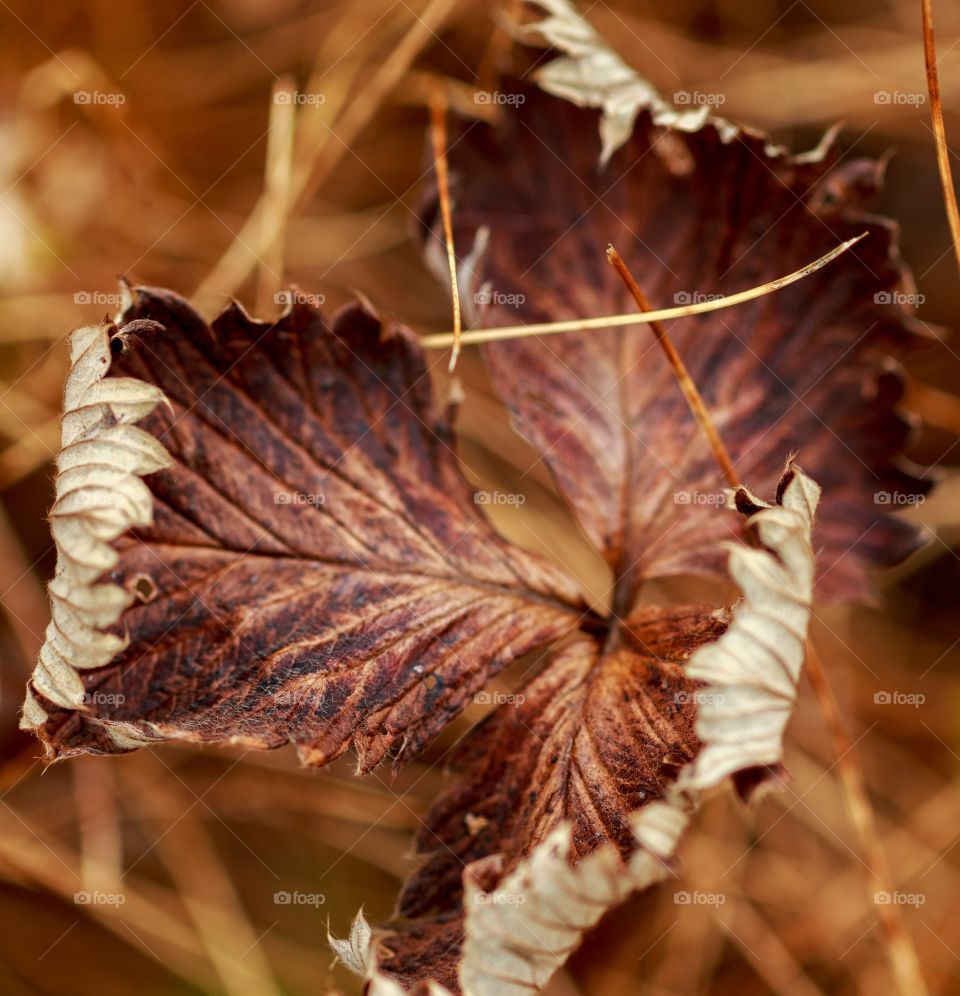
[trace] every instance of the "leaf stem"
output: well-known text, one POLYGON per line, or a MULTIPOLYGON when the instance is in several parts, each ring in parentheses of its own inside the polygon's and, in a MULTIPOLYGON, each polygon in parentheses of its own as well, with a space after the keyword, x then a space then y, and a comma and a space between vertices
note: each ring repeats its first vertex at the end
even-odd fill
POLYGON ((932 0, 921 0, 925 63, 938 166, 954 251, 960 269, 960 214, 949 161, 949 156, 938 76, 933 21, 932 0))
POLYGON ((452 217, 447 156, 446 109, 445 99, 440 88, 436 87, 431 94, 430 105, 430 130, 446 251, 450 275, 453 315, 453 333, 452 350, 449 366, 449 373, 454 371, 461 347, 462 323, 453 235, 452 217))
POLYGON ((607 249, 607 260, 621 278, 642 312, 647 313, 650 327, 671 366, 689 407, 708 442, 715 458, 722 470, 730 486, 735 489, 740 487, 740 482, 729 453, 722 441, 700 393, 675 347, 660 322, 649 317, 653 309, 622 258, 611 244, 607 249))
MULTIPOLYGON (((864 232, 842 243, 819 258, 791 273, 764 284, 720 298, 672 308, 656 310, 644 315, 634 313, 505 327, 472 330, 463 333, 459 338, 461 345, 474 344, 532 336, 603 329, 668 320, 711 312, 734 306, 781 289, 806 277, 828 264, 848 250, 868 234, 864 232)), ((424 348, 447 348, 453 345, 455 338, 453 332, 424 335, 419 341, 424 348)))

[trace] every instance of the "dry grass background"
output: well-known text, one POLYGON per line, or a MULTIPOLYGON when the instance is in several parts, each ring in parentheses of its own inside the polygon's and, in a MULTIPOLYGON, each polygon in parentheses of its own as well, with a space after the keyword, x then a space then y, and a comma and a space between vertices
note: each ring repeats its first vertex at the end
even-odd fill
MULTIPOLYGON (((389 913, 418 816, 443 787, 442 753, 484 710, 474 706, 443 741, 394 779, 387 770, 356 781, 347 762, 320 772, 299 769, 292 753, 162 747, 111 760, 83 759, 42 772, 38 746, 15 729, 22 688, 48 619, 43 585, 53 568, 53 551, 46 526, 68 331, 114 310, 117 274, 191 294, 209 316, 230 292, 264 313, 279 311, 272 296, 290 280, 335 305, 359 289, 383 311, 428 332, 449 328, 448 299, 422 266, 409 237, 417 183, 424 171, 425 98, 433 75, 456 77, 449 99, 473 107, 469 89, 501 43, 489 3, 470 0, 219 0, 46 4, 0 1, 0 563, 2 686, 0 718, 0 991, 6 993, 295 994, 358 990, 324 947, 327 919, 341 935, 361 902, 374 920, 389 913), (286 76, 325 102, 286 114, 270 92, 286 76), (318 906, 277 905, 277 891, 323 895, 318 906), (77 91, 124 94, 121 105, 75 103, 77 91), (80 891, 122 894, 123 905, 77 904, 80 891)), ((837 758, 816 702, 806 686, 787 746, 793 786, 747 811, 722 793, 708 803, 683 848, 679 880, 609 916, 550 988, 553 994, 893 992, 871 883, 837 778, 837 758), (721 895, 717 904, 678 905, 675 892, 721 895)), ((960 348, 949 340, 912 359, 912 402, 926 420, 913 456, 942 468, 947 478, 939 496, 910 513, 931 526, 931 543, 915 560, 879 578, 883 599, 874 607, 818 611, 817 641, 862 767, 900 896, 915 899, 902 909, 932 991, 960 993, 960 628, 956 441, 960 428, 960 348), (882 692, 923 696, 919 705, 883 704, 882 692)), ((811 145, 825 126, 842 119, 841 147, 854 156, 895 151, 880 209, 902 220, 902 249, 916 271, 925 322, 957 328, 960 306, 926 105, 875 103, 875 92, 924 93, 919 1, 620 0, 589 6, 591 19, 629 61, 669 94, 679 89, 724 94, 723 114, 767 128, 794 148, 811 145)), ((599 599, 607 583, 528 448, 511 433, 471 350, 460 361, 467 397, 461 421, 464 466, 480 486, 494 488, 522 472, 527 505, 493 512, 510 536, 573 564, 599 599)), ((960 138, 960 6, 940 2, 936 12, 948 135, 960 138)), ((445 358, 434 354, 441 388, 445 358)))

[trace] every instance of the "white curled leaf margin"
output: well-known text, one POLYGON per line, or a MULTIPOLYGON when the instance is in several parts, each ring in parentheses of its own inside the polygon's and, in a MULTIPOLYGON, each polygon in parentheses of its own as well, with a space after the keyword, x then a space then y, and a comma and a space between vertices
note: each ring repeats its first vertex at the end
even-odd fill
MULTIPOLYGON (((135 424, 167 399, 159 388, 134 378, 107 376, 111 365, 111 333, 118 331, 112 321, 75 330, 70 336, 70 369, 66 379, 61 424, 61 445, 56 462, 55 499, 49 517, 57 552, 56 572, 48 588, 52 617, 28 686, 20 724, 25 730, 41 727, 49 715, 36 694, 59 707, 83 711, 86 691, 79 672, 105 665, 126 647, 127 639, 108 630, 135 599, 135 593, 115 584, 98 580, 115 566, 120 556, 111 543, 131 528, 149 526, 153 513, 152 497, 142 477, 172 464, 164 446, 135 424)), ((121 727, 107 729, 119 742, 127 739, 121 727)))
MULTIPOLYGON (((696 132, 705 125, 714 126, 723 142, 730 142, 742 133, 764 139, 764 151, 772 157, 789 155, 785 148, 772 142, 762 133, 710 113, 709 106, 679 107, 665 100, 651 83, 644 79, 615 52, 593 28, 571 0, 525 0, 548 15, 540 20, 512 27, 519 40, 532 44, 538 37, 561 54, 534 72, 534 79, 543 90, 578 106, 596 108, 601 111, 599 126, 602 147, 599 159, 601 169, 631 136, 637 115, 643 110, 648 110, 655 125, 683 132, 696 132)), ((794 163, 820 161, 836 136, 836 128, 828 130, 815 148, 789 157, 794 163)))

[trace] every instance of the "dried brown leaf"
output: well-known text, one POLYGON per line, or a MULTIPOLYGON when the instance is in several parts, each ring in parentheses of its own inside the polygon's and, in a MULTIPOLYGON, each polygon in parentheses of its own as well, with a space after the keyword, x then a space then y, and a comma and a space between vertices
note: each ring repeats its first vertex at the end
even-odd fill
POLYGON ((791 464, 785 471, 775 504, 761 503, 744 490, 738 495, 752 545, 731 545, 729 569, 744 594, 727 627, 726 614, 694 609, 641 609, 622 627, 622 643, 610 650, 579 639, 561 651, 512 703, 506 703, 469 737, 456 757, 457 784, 436 804, 417 840, 426 858, 407 881, 393 922, 379 942, 384 950, 377 968, 412 988, 430 979, 468 994, 524 992, 541 987, 605 909, 663 876, 699 792, 731 776, 743 795, 782 775, 783 731, 795 700, 810 612, 814 557, 809 538, 820 489, 791 464))
MULTIPOLYGON (((897 563, 921 542, 915 527, 887 513, 928 488, 901 456, 913 424, 900 409, 902 374, 894 356, 919 340, 905 298, 913 284, 897 253, 894 223, 864 212, 863 203, 879 186, 882 169, 870 160, 842 160, 827 140, 814 152, 790 157, 763 136, 697 111, 692 117, 669 106, 575 17, 567 0, 548 0, 549 17, 536 30, 564 53, 537 72, 541 88, 507 77, 499 83, 505 101, 498 124, 473 124, 449 149, 456 194, 454 241, 468 256, 461 265, 460 289, 472 324, 510 326, 624 313, 633 301, 603 259, 603 247, 616 244, 653 306, 685 303, 759 284, 794 269, 865 230, 869 236, 830 265, 777 293, 669 326, 670 335, 705 400, 741 478, 765 493, 775 488, 785 454, 795 451, 827 495, 818 519, 819 595, 827 599, 868 595, 868 566, 897 563)), ((481 347, 496 389, 509 406, 517 429, 538 449, 591 541, 603 551, 621 582, 622 606, 646 579, 689 573, 722 576, 730 519, 712 513, 722 499, 722 480, 667 368, 642 330, 624 329, 515 339, 481 347)), ((435 227, 435 202, 428 198, 424 224, 435 227)), ((435 255, 436 239, 427 238, 428 257, 435 255)))
POLYGON ((58 680, 52 685, 42 663, 33 679, 27 723, 36 727, 51 756, 126 750, 150 740, 226 741, 261 748, 294 742, 306 763, 324 764, 353 743, 365 770, 392 753, 404 759, 445 726, 490 675, 527 651, 575 628, 583 611, 576 588, 563 574, 496 536, 457 467, 448 422, 435 409, 421 353, 414 339, 359 305, 346 308, 328 326, 315 308, 301 302, 275 323, 255 322, 233 305, 209 327, 175 294, 140 288, 125 316, 107 378, 107 327, 77 333, 76 344, 97 343, 93 361, 81 351, 68 385, 58 503, 53 514, 62 564, 83 560, 86 573, 63 569, 53 586, 54 618, 42 660, 57 652, 58 680), (131 439, 152 456, 159 440, 173 461, 169 470, 134 461, 132 470, 90 462, 75 492, 69 454, 131 439), (118 441, 113 423, 142 419, 118 441), (96 651, 88 654, 74 632, 80 629, 96 651), (110 586, 92 584, 101 571, 109 571, 110 586), (162 395, 171 406, 150 412, 162 395))

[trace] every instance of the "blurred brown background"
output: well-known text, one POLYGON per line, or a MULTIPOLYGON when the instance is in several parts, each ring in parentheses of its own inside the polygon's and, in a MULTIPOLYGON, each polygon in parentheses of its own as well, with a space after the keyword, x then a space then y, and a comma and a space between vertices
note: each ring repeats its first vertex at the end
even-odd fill
MULTIPOLYGON (((117 274, 178 289, 211 316, 230 293, 265 315, 280 311, 275 296, 290 281, 336 305, 356 289, 419 331, 445 331, 450 321, 445 293, 424 270, 410 237, 418 183, 424 177, 424 99, 436 77, 453 77, 448 100, 475 113, 471 92, 504 42, 491 3, 468 0, 235 0, 38 4, 0 2, 0 649, 0 993, 300 994, 359 989, 325 948, 326 922, 341 936, 361 903, 372 920, 387 915, 408 858, 410 830, 443 785, 443 749, 484 711, 474 706, 441 743, 395 778, 386 770, 356 781, 347 761, 322 772, 299 770, 294 756, 169 746, 112 759, 82 759, 42 772, 38 746, 15 729, 22 689, 48 620, 43 586, 55 561, 46 523, 68 331, 116 310, 117 274), (270 93, 287 85, 317 96, 310 104, 277 103, 270 93)), ((722 794, 707 804, 685 845, 679 881, 609 916, 552 986, 553 994, 892 992, 873 890, 838 787, 835 756, 816 703, 806 687, 787 747, 794 786, 747 811, 722 794), (695 890, 721 899, 683 904, 674 894, 695 890)), ((762 127, 796 149, 813 145, 826 125, 843 121, 840 146, 854 156, 894 153, 879 210, 901 220, 903 253, 915 270, 924 322, 960 327, 960 298, 935 162, 923 71, 919 1, 645 0, 588 4, 590 19, 624 57, 669 96, 682 89, 723 95, 722 114, 762 127)), ((960 455, 960 346, 949 339, 912 358, 912 405, 925 419, 913 456, 947 476, 938 496, 908 513, 930 525, 931 544, 910 563, 880 578, 883 600, 873 608, 819 610, 816 636, 863 768, 908 925, 934 992, 960 992, 960 637, 957 485, 952 469, 960 455)), ((459 368, 468 393, 461 419, 463 463, 478 485, 496 489, 535 461, 511 431, 470 349, 459 368)), ((539 467, 525 477, 526 505, 492 511, 509 536, 572 564, 598 600, 606 580, 539 467)), ((960 4, 940 2, 936 14, 948 136, 960 138, 960 4)))

